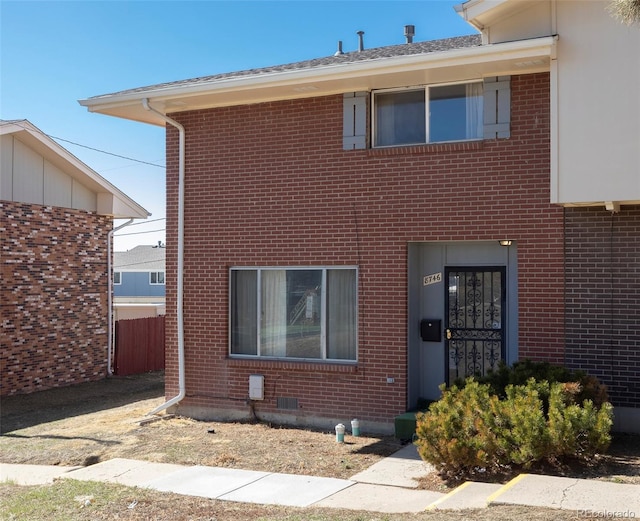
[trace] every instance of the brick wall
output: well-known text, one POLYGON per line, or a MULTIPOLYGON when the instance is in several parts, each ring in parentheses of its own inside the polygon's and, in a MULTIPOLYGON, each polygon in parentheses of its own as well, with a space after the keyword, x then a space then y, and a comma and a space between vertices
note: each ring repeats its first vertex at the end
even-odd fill
MULTIPOLYGON (((564 359, 563 346, 562 209, 549 205, 549 74, 512 77, 512 132, 511 139, 375 150, 342 151, 342 95, 172 114, 186 128, 185 247, 185 338, 187 395, 182 407, 202 412, 209 408, 247 410, 248 374, 264 373, 267 400, 257 405, 257 413, 276 412, 276 397, 296 397, 299 401, 298 417, 358 417, 369 421, 388 422, 407 407, 407 242, 412 241, 476 241, 507 237, 519 241, 520 355, 557 361, 564 359), (228 282, 230 266, 266 266, 359 265, 359 362, 353 367, 307 363, 233 360, 228 358, 228 282), (393 386, 386 383, 387 374, 398 375, 393 386)), ((177 130, 168 127, 167 222, 167 395, 177 394, 175 298, 176 294, 177 130)))
POLYGON ((566 208, 566 312, 567 340, 566 359, 569 367, 582 369, 599 377, 608 387, 611 401, 616 406, 640 407, 640 206, 623 207, 619 213, 612 213, 600 208, 566 208))
POLYGON ((106 374, 107 340, 107 235, 111 227, 111 219, 82 211, 1 201, 0 206, 0 246, 2 277, 0 296, 2 331, 2 350, 0 357, 1 394, 6 395, 31 392, 104 378, 106 374))

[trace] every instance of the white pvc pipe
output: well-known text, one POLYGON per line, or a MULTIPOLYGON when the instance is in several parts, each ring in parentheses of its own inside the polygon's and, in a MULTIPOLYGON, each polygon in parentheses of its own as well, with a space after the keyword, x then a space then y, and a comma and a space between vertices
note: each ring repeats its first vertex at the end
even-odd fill
POLYGON ((178 403, 185 397, 186 391, 185 381, 183 303, 183 273, 184 251, 184 188, 185 166, 185 131, 184 127, 161 112, 150 106, 147 98, 143 98, 142 103, 144 108, 156 114, 166 122, 178 129, 179 133, 179 181, 178 204, 178 240, 177 251, 178 255, 177 262, 177 326, 178 350, 179 391, 177 395, 164 403, 152 411, 147 414, 150 415, 156 414, 178 403))
POLYGON ((108 256, 108 352, 107 375, 112 377, 113 373, 112 360, 114 353, 114 332, 113 309, 113 288, 112 241, 115 232, 127 226, 132 223, 134 219, 130 219, 129 221, 111 230, 108 234, 107 254, 108 256))

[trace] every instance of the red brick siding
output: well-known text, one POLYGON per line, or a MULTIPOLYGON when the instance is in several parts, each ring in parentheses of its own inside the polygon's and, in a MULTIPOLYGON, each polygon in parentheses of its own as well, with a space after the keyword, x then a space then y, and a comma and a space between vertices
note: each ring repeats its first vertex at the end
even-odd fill
POLYGON ((105 378, 106 372, 107 344, 107 235, 112 226, 109 218, 71 209, 24 204, 1 201, 0 206, 0 246, 2 277, 1 293, 2 349, 0 356, 1 394, 6 395, 31 392, 105 378))
MULTIPOLYGON (((296 414, 347 418, 353 415, 373 421, 390 422, 394 415, 405 410, 407 398, 407 242, 416 241, 493 240, 506 237, 519 241, 520 355, 555 360, 563 360, 562 209, 549 205, 549 74, 512 77, 512 134, 510 139, 386 150, 342 151, 342 95, 173 114, 186 129, 185 266, 185 296, 186 406, 245 409, 249 373, 265 374, 266 401, 257 405, 260 411, 275 411, 275 396, 298 397, 300 409, 296 414), (356 369, 310 364, 236 361, 228 358, 228 279, 230 266, 359 265, 359 359, 356 369), (387 385, 386 376, 394 376, 395 384, 387 385)), ((177 130, 168 128, 167 319, 167 395, 177 393, 175 298, 176 294, 177 130)))
POLYGON ((610 397, 615 406, 640 407, 640 206, 623 207, 619 213, 612 213, 600 208, 566 208, 566 310, 567 366, 584 370, 599 377, 608 386, 610 397))

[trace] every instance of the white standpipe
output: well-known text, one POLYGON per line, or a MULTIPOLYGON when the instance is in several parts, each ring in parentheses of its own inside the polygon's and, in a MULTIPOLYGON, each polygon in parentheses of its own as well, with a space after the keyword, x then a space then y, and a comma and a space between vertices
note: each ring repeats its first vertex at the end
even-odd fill
POLYGON ((113 281, 112 244, 114 233, 132 223, 134 219, 130 219, 129 221, 111 230, 108 234, 107 252, 108 262, 108 349, 107 372, 107 376, 113 376, 113 371, 112 361, 114 354, 114 331, 113 308, 113 281))
POLYGON ((150 106, 147 98, 143 98, 142 103, 144 108, 156 114, 166 122, 178 129, 179 133, 179 181, 178 202, 177 273, 177 324, 179 391, 177 395, 147 414, 148 415, 156 414, 178 403, 184 398, 186 393, 185 378, 184 343, 183 298, 184 229, 184 193, 185 161, 185 131, 184 127, 161 112, 150 106))

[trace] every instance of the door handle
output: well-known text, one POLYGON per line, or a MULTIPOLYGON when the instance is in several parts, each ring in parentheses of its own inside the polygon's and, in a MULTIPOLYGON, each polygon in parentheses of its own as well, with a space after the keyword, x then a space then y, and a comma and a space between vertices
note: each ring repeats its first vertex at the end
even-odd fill
POLYGON ((446 329, 446 337, 449 341, 452 337, 452 334, 450 329, 446 329))

